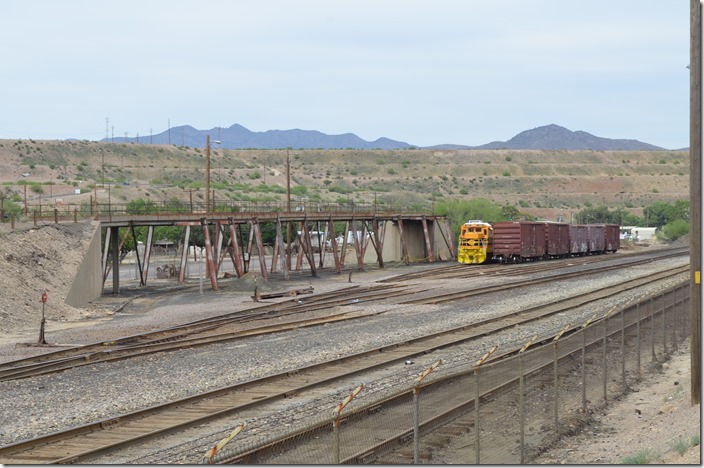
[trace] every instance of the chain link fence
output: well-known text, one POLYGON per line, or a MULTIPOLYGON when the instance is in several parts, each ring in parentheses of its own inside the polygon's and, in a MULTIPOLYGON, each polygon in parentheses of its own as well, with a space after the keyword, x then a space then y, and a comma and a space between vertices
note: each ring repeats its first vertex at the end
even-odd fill
POLYGON ((569 325, 556 336, 536 337, 519 350, 504 350, 503 354, 488 352, 469 369, 444 371, 441 360, 405 388, 365 399, 362 386, 347 397, 336 410, 313 421, 308 421, 277 435, 249 435, 238 442, 238 438, 202 459, 204 463, 289 464, 391 464, 436 463, 441 456, 460 464, 509 464, 528 463, 563 436, 575 433, 590 421, 592 414, 619 398, 648 373, 656 372, 689 336, 689 283, 682 283, 655 293, 635 298, 627 304, 593 316, 584 323, 569 325))

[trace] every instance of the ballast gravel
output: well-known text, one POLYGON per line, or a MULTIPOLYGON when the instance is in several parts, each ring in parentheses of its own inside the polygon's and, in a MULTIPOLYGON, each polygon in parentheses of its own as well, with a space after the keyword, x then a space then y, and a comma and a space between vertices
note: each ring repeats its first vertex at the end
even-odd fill
MULTIPOLYGON (((688 263, 687 257, 678 257, 598 275, 585 275, 583 279, 556 280, 547 287, 537 286, 516 292, 499 293, 432 306, 392 305, 361 301, 344 306, 344 312, 379 313, 369 317, 282 333, 249 338, 122 361, 85 366, 50 375, 0 383, 0 441, 2 445, 119 415, 175 399, 370 349, 375 349, 528 307, 558 300, 657 271, 669 270, 688 263)), ((255 416, 249 414, 244 421, 234 417, 162 439, 140 448, 134 448, 94 459, 95 463, 123 464, 170 463, 198 463, 206 450, 239 423, 246 422, 251 438, 291 427, 304 421, 328 417, 337 403, 359 384, 358 379, 337 382, 311 394, 272 404, 255 416)), ((494 345, 506 348, 523 344, 535 334, 546 337, 556 334, 568 323, 574 324, 647 292, 659 290, 685 280, 681 279, 662 282, 586 307, 477 340, 469 344, 428 354, 410 364, 375 371, 365 377, 365 395, 371 396, 406 387, 426 367, 441 357, 447 370, 466 368, 494 345)), ((65 327, 48 335, 48 340, 65 344, 90 343, 252 307, 251 292, 231 290, 222 294, 192 292, 179 294, 183 301, 132 313, 129 307, 101 314, 96 312, 77 327, 65 327)), ((370 285, 381 279, 427 267, 404 267, 353 273, 351 285, 346 274, 313 279, 299 278, 279 286, 284 289, 313 285, 316 293, 357 285, 370 285)), ((435 292, 508 280, 500 277, 422 281, 423 289, 432 288, 435 292)), ((20 354, 36 352, 5 341, 0 346, 0 361, 17 358, 20 354)), ((31 340, 30 328, 26 327, 20 339, 31 340)))

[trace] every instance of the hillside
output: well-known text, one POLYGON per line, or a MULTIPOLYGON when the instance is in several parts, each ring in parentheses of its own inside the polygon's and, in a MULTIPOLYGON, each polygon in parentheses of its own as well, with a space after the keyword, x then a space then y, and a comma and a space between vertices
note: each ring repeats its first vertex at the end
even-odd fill
MULTIPOLYGON (((330 203, 365 202, 392 203, 431 210, 435 201, 452 198, 485 198, 499 204, 511 204, 528 213, 548 219, 562 218, 567 220, 585 206, 621 207, 640 216, 643 207, 659 200, 670 202, 689 197, 689 154, 682 151, 452 150, 407 149, 403 150, 290 150, 292 191, 305 196, 304 201, 330 203)), ((88 203, 95 193, 101 203, 125 203, 136 198, 160 201, 172 199, 204 201, 205 149, 168 145, 120 144, 80 141, 0 140, 0 181, 3 191, 22 203, 25 184, 31 184, 26 193, 31 203, 54 204, 59 197, 64 203, 88 203), (77 187, 84 192, 80 195, 72 195, 77 187), (202 187, 197 190, 183 190, 187 187, 202 187)), ((216 192, 216 200, 249 200, 286 202, 286 150, 211 150, 211 186, 216 192)))

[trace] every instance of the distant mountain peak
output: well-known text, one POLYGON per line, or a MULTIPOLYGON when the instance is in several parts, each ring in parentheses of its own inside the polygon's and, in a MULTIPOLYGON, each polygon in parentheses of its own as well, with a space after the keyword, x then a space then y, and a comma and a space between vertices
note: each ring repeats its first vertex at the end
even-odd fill
POLYGON ((504 142, 499 141, 476 147, 483 149, 497 149, 501 148, 512 149, 566 150, 662 150, 662 148, 635 140, 602 138, 583 131, 572 131, 564 127, 554 124, 550 124, 521 132, 509 140, 504 142))
MULTIPOLYGON (((416 146, 408 143, 383 137, 370 141, 364 140, 353 133, 330 135, 314 130, 291 129, 287 130, 269 130, 262 132, 254 132, 236 123, 227 128, 219 127, 208 130, 199 130, 189 125, 185 125, 171 128, 159 134, 138 138, 119 137, 101 140, 123 143, 171 144, 190 147, 205 147, 207 134, 211 136, 211 143, 219 140, 219 147, 230 149, 279 149, 283 148, 306 149, 408 149, 416 146)), ((455 144, 446 144, 425 147, 429 149, 522 149, 547 150, 664 150, 662 148, 635 140, 601 138, 583 131, 573 131, 555 124, 549 124, 520 132, 508 141, 496 141, 479 146, 471 146, 455 144)))

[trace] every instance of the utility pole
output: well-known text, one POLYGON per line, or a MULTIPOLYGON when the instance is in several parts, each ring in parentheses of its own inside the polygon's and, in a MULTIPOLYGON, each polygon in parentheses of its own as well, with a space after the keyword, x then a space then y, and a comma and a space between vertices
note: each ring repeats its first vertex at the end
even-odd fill
POLYGON ((290 194, 291 196, 290 187, 290 158, 289 149, 287 149, 286 173, 287 179, 287 212, 291 211, 291 204, 290 194))
MULTIPOLYGON (((289 272, 291 267, 291 239, 292 235, 291 231, 292 225, 289 220, 287 223, 286 258, 287 265, 289 272)), ((290 155, 288 147, 287 150, 286 172, 287 182, 287 212, 290 213, 291 211, 290 188, 290 155)))
POLYGON ((702 167, 701 163, 702 155, 702 94, 701 90, 702 78, 702 52, 701 48, 702 32, 702 9, 701 0, 690 0, 690 153, 690 221, 691 225, 690 248, 690 306, 691 402, 692 406, 699 404, 701 395, 701 280, 701 201, 702 196, 701 187, 702 167))
POLYGON ((210 207, 210 136, 206 134, 206 197, 205 201, 206 205, 206 215, 209 211, 210 207))

